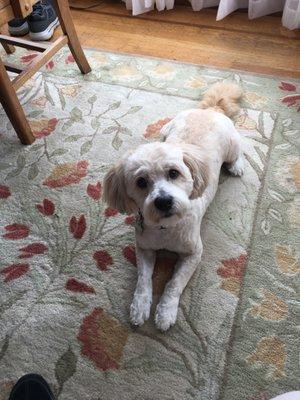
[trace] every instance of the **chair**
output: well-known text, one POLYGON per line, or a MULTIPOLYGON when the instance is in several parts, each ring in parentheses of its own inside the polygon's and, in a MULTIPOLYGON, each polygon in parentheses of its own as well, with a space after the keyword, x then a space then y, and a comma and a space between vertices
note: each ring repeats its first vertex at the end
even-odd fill
MULTIPOLYGON (((16 91, 61 49, 67 43, 81 72, 85 74, 91 71, 90 66, 84 54, 78 39, 72 19, 68 3, 68 0, 53 0, 60 23, 63 34, 53 42, 47 43, 40 43, 13 37, 7 36, 0 34, 0 42, 8 54, 14 51, 14 46, 22 47, 36 51, 41 53, 27 66, 22 67, 0 60, 0 101, 18 136, 22 144, 30 144, 34 142, 35 138, 33 134, 17 96, 16 91), (18 74, 11 82, 7 71, 13 72, 18 74)), ((0 0, 0 28, 11 19, 16 18, 24 18, 31 13, 33 4, 39 0, 0 0)))

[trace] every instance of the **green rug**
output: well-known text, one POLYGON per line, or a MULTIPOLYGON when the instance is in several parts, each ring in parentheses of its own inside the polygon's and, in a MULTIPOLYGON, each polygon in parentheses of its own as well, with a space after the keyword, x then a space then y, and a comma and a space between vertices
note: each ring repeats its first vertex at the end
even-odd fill
MULTIPOLYGON (((2 108, 0 115, 0 400, 6 400, 13 384, 23 373, 36 372, 46 377, 59 400, 138 400, 216 400, 266 400, 285 391, 299 389, 299 331, 300 213, 300 168, 299 149, 300 83, 293 80, 253 75, 146 58, 86 50, 93 72, 83 77, 65 48, 19 91, 19 97, 37 138, 35 145, 21 146, 2 108), (241 115, 234 121, 242 136, 246 155, 246 171, 242 180, 221 174, 219 189, 203 223, 204 256, 199 267, 182 296, 177 324, 164 335, 155 329, 152 317, 142 328, 134 329, 129 322, 129 311, 137 276, 135 263, 133 217, 120 215, 115 210, 107 208, 101 199, 103 174, 127 149, 158 138, 160 127, 180 111, 195 106, 202 94, 213 82, 231 78, 241 84, 246 92, 241 115)), ((159 258, 154 275, 154 297, 156 303, 172 271, 173 259, 159 258)), ((33 53, 20 52, 9 57, 27 64, 35 57, 33 53)))

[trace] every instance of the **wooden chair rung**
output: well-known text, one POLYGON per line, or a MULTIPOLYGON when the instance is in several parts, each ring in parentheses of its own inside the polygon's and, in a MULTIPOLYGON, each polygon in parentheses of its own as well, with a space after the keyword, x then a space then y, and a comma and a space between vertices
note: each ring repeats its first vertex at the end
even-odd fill
POLYGON ((14 50, 14 46, 19 47, 38 52, 25 66, 19 66, 11 63, 9 59, 4 61, 0 58, 0 101, 10 121, 23 144, 30 144, 34 142, 35 138, 17 96, 16 91, 59 51, 64 45, 68 45, 74 59, 83 74, 92 71, 79 42, 71 15, 68 0, 53 0, 53 5, 56 10, 63 35, 53 42, 44 43, 38 43, 1 34, 1 27, 14 18, 25 18, 31 13, 33 5, 39 0, 0 0, 0 47, 3 46, 7 54, 11 54, 14 50), (11 79, 7 71, 19 74, 11 79))
POLYGON ((40 52, 43 52, 48 49, 51 44, 45 43, 34 43, 34 42, 19 38, 12 37, 5 35, 0 35, 0 43, 2 43, 12 45, 19 47, 21 47, 32 50, 40 52))
MULTIPOLYGON (((15 49, 14 46, 9 45, 6 43, 3 42, 1 43, 4 49, 7 54, 11 54, 14 53, 15 49)), ((1 31, 1 24, 0 27, 0 36, 2 32, 1 31)), ((1 1, 2 1, 4 0, 0 0, 0 9, 1 7, 1 1)), ((4 1, 8 1, 10 0, 6 0, 4 1)))
POLYGON ((60 48, 61 48, 69 42, 67 36, 62 36, 50 44, 46 50, 38 56, 34 58, 32 62, 14 79, 13 78, 12 84, 15 90, 17 90, 31 77, 46 63, 52 58, 54 54, 58 52, 60 48))
POLYGON ((24 70, 25 69, 21 67, 12 63, 5 61, 3 63, 5 67, 5 68, 7 71, 19 74, 23 72, 24 70))

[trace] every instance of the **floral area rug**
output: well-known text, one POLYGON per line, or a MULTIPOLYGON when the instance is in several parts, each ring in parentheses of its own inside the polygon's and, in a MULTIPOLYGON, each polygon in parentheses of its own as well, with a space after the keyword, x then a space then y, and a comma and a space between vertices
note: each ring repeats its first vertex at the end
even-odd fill
MULTIPOLYGON (((299 329, 299 254, 300 178, 299 139, 299 82, 152 59, 87 50, 87 55, 93 69, 92 73, 82 77, 67 50, 63 49, 51 62, 19 91, 19 97, 38 140, 31 146, 21 146, 2 108, 0 112, 0 316, 0 400, 6 400, 11 386, 24 373, 37 372, 47 379, 59 400, 89 399, 162 400, 266 400, 285 391, 299 389, 299 329), (152 316, 143 327, 135 329, 129 324, 129 309, 137 277, 134 244, 133 217, 120 215, 102 202, 102 182, 104 173, 127 149, 158 138, 160 127, 182 110, 195 106, 202 94, 213 82, 233 78, 246 90, 242 111, 235 123, 243 138, 247 172, 240 180, 222 173, 218 192, 202 225, 204 248, 203 259, 182 296, 177 324, 164 335, 155 329, 152 316)), ((154 298, 156 303, 173 269, 172 257, 159 257, 154 274, 154 298)), ((27 64, 35 57, 34 53, 19 52, 9 57, 27 64)))

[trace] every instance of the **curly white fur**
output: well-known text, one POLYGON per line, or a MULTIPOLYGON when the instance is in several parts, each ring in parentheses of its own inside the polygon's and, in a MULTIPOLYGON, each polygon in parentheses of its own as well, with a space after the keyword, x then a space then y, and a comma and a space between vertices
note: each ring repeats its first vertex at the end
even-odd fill
POLYGON ((203 247, 200 235, 200 225, 207 208, 214 197, 217 189, 221 165, 225 163, 230 173, 239 177, 243 174, 244 164, 240 137, 232 122, 225 114, 232 116, 238 109, 237 102, 242 92, 234 83, 219 83, 210 88, 199 107, 210 107, 206 109, 193 109, 181 112, 160 131, 165 141, 143 145, 124 157, 107 175, 104 182, 104 196, 109 205, 117 208, 122 212, 139 212, 143 219, 142 224, 136 227, 136 246, 138 270, 138 279, 130 312, 131 320, 134 325, 141 325, 149 318, 152 299, 152 276, 157 250, 164 249, 178 253, 179 257, 173 276, 166 286, 156 310, 155 321, 157 327, 164 331, 175 323, 181 294, 200 262, 203 247))

